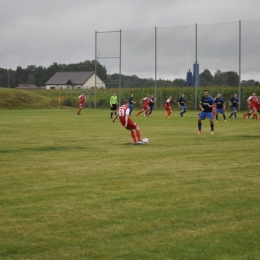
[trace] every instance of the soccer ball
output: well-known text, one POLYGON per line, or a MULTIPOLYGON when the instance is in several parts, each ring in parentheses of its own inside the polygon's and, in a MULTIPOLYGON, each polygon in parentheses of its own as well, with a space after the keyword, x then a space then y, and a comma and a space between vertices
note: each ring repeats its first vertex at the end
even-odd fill
POLYGON ((148 144, 149 142, 148 138, 143 138, 143 140, 142 140, 144 144, 148 144))

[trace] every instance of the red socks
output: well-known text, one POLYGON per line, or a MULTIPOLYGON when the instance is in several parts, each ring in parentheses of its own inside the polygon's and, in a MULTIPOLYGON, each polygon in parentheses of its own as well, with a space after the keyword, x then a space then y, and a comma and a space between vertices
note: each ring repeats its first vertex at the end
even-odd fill
POLYGON ((136 130, 136 135, 138 139, 138 141, 141 141, 141 137, 140 130, 136 130))
POLYGON ((135 137, 135 132, 133 131, 131 131, 131 136, 135 144, 137 142, 136 137, 137 136, 138 141, 142 141, 141 140, 140 130, 136 130, 136 135, 135 137))
POLYGON ((131 136, 134 142, 135 143, 136 143, 136 139, 134 131, 131 131, 131 136))

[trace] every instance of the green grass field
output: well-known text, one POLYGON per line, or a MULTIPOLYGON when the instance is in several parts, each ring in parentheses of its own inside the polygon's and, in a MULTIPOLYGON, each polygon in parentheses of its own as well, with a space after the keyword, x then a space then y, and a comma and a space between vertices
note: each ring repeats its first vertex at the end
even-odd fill
POLYGON ((260 259, 260 121, 249 119, 243 121, 239 112, 239 120, 228 120, 226 124, 220 115, 219 123, 215 123, 215 135, 210 135, 209 120, 203 122, 201 135, 197 135, 197 125, 196 112, 188 112, 182 119, 178 115, 179 111, 175 110, 171 119, 166 118, 163 110, 153 112, 151 118, 131 116, 141 129, 142 138, 149 137, 150 144, 136 146, 132 144, 130 133, 123 128, 118 119, 114 125, 110 119, 110 110, 84 109, 81 116, 76 116, 76 109, 69 110, 0 110, 0 259, 146 259, 244 259, 260 259))

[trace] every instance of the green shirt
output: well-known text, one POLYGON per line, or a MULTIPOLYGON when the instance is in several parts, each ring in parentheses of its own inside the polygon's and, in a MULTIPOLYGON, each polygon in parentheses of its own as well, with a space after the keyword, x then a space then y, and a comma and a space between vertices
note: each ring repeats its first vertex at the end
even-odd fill
POLYGON ((112 104, 117 104, 118 103, 117 100, 117 96, 111 96, 110 101, 110 106, 112 106, 112 104))

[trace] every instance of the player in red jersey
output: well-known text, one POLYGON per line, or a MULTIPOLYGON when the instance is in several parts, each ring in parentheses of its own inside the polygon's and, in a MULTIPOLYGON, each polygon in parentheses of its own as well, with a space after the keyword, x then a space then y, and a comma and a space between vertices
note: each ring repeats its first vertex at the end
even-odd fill
POLYGON ((258 102, 257 107, 257 111, 260 115, 260 96, 258 96, 258 102))
POLYGON ((77 114, 80 115, 82 108, 83 108, 86 97, 83 91, 82 94, 78 97, 79 101, 79 108, 77 114))
POLYGON ((150 109, 149 104, 151 100, 151 99, 150 95, 146 95, 148 96, 144 98, 140 101, 140 105, 144 100, 144 102, 142 110, 141 110, 135 115, 137 116, 143 112, 143 111, 147 111, 145 112, 145 116, 149 116, 150 109))
POLYGON ((165 106, 164 105, 166 112, 165 114, 169 119, 172 112, 172 110, 170 106, 172 101, 172 96, 170 96, 167 100, 165 106))
POLYGON ((216 105, 215 103, 212 107, 212 110, 213 118, 217 117, 216 116, 216 105))
POLYGON ((120 122, 124 128, 125 128, 131 132, 131 136, 134 142, 134 144, 143 144, 141 137, 140 130, 138 126, 133 122, 129 116, 130 112, 130 110, 128 107, 128 101, 126 100, 121 107, 120 106, 115 116, 112 121, 114 123, 118 116, 119 117, 120 122), (135 130, 136 132, 133 131, 135 130))
POLYGON ((252 93, 254 94, 248 98, 247 101, 249 104, 250 111, 242 116, 247 119, 248 119, 251 114, 253 113, 253 119, 256 118, 254 119, 258 120, 257 111, 258 101, 258 97, 257 99, 256 93, 252 93))

